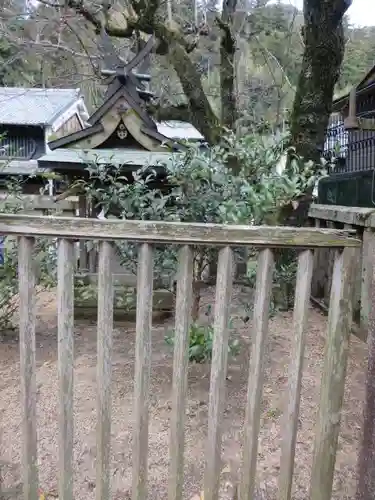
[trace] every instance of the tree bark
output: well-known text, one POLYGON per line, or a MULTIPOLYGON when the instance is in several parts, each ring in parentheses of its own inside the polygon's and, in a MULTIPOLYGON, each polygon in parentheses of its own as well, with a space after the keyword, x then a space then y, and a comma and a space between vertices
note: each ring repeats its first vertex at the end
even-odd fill
POLYGON ((305 24, 303 28, 303 37, 305 45, 301 72, 299 78, 291 118, 291 145, 296 148, 296 153, 301 156, 307 161, 311 160, 318 162, 322 153, 327 126, 332 107, 332 103, 335 85, 338 79, 343 58, 345 42, 342 19, 352 0, 304 0, 304 14, 305 24))
POLYGON ((233 15, 236 10, 237 0, 224 0, 222 10, 221 18, 216 19, 221 30, 220 51, 220 84, 221 106, 221 124, 229 129, 234 129, 237 118, 237 108, 236 103, 234 71, 235 65, 236 39, 233 30, 233 15))
POLYGON ((200 75, 186 51, 178 42, 171 42, 169 46, 168 60, 175 70, 180 81, 186 98, 188 103, 189 114, 191 118, 191 122, 202 134, 208 143, 215 144, 219 141, 221 134, 221 127, 218 118, 214 112, 208 99, 204 91, 200 75))

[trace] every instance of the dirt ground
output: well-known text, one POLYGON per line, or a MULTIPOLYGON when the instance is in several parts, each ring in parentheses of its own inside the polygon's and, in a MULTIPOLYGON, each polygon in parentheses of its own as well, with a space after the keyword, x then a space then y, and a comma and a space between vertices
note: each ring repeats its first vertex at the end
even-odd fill
MULTIPOLYGON (((278 314, 270 322, 257 474, 259 486, 267 499, 275 498, 280 458, 280 434, 281 416, 285 400, 288 362, 291 336, 291 313, 278 314)), ((38 425, 38 450, 40 487, 50 499, 57 496, 57 407, 58 399, 56 306, 51 295, 43 297, 38 306, 37 347, 38 425)), ((75 327, 75 478, 75 500, 90 500, 95 498, 96 346, 96 325, 80 322, 75 327)), ((114 337, 112 433, 112 499, 130 499, 131 479, 131 441, 134 350, 134 324, 115 324, 114 337)), ((170 322, 153 326, 153 341, 149 451, 149 499, 166 498, 167 481, 172 352, 164 340, 165 331, 174 324, 170 322)), ((230 490, 237 478, 240 459, 249 352, 251 340, 251 325, 243 323, 239 318, 242 314, 238 299, 241 292, 237 289, 233 302, 234 325, 241 344, 240 355, 229 360, 227 394, 222 451, 222 498, 230 498, 230 490)), ((308 338, 306 351, 293 499, 307 499, 315 422, 317 413, 326 324, 326 317, 311 308, 308 325, 308 338)), ((342 500, 354 498, 357 448, 362 419, 362 403, 364 395, 364 375, 366 363, 366 345, 352 337, 335 479, 333 498, 342 500)), ((14 466, 6 468, 5 483, 14 486, 19 479, 21 450, 19 393, 19 357, 17 341, 13 339, 0 344, 0 379, 1 459, 11 462, 14 466)), ((189 373, 189 397, 186 423, 185 498, 189 499, 201 490, 209 384, 209 365, 191 365, 189 373)), ((201 305, 209 304, 213 300, 208 291, 201 305)))

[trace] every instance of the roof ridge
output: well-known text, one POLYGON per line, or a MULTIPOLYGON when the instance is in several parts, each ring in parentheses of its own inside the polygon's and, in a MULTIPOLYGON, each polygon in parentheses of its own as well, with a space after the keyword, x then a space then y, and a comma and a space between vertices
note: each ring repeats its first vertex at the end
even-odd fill
POLYGON ((0 87, 0 103, 2 107, 2 113, 0 117, 0 124, 5 125, 47 125, 72 105, 80 98, 82 94, 80 88, 51 88, 47 89, 43 88, 4 87, 0 87))
POLYGON ((39 92, 43 93, 60 92, 70 92, 75 93, 80 92, 80 88, 50 88, 28 87, 10 87, 0 86, 0 93, 1 91, 12 92, 39 92))

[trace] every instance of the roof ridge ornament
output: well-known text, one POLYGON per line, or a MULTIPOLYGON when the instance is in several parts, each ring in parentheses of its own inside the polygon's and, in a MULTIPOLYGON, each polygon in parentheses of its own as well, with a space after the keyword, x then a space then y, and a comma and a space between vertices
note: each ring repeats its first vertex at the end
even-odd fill
POLYGON ((147 74, 133 72, 133 69, 137 67, 151 52, 155 44, 154 36, 151 36, 144 46, 129 62, 125 62, 118 54, 112 42, 111 38, 103 27, 101 31, 101 40, 100 44, 102 48, 105 63, 107 68, 101 70, 102 75, 123 78, 126 80, 131 80, 138 85, 143 81, 150 81, 151 77, 147 74))

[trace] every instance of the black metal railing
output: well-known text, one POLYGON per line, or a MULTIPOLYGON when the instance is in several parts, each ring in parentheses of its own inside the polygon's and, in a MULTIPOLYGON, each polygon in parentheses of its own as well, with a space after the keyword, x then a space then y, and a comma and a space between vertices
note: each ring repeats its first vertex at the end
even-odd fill
MULTIPOLYGON (((331 173, 337 173, 355 172, 375 169, 375 130, 346 130, 344 126, 344 121, 342 117, 338 116, 332 116, 327 130, 326 139, 324 147, 324 157, 332 164, 331 173)), ((370 118, 375 127, 375 119, 371 115, 367 114, 366 118, 370 118)))

